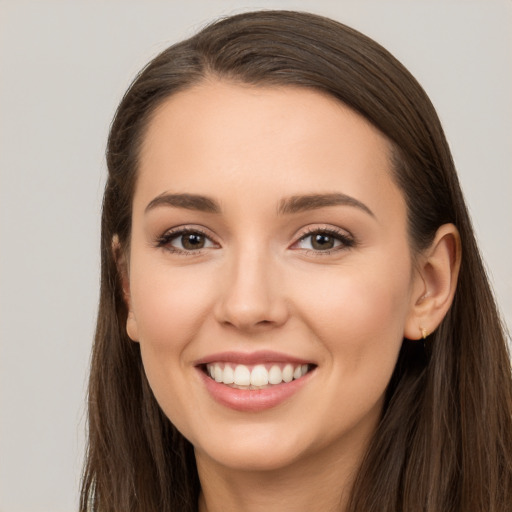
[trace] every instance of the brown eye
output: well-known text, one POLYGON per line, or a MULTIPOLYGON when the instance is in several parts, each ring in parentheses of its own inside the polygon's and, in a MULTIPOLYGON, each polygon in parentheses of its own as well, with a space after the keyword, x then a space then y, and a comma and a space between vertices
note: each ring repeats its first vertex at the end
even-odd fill
POLYGON ((324 252, 328 253, 332 250, 338 250, 353 247, 355 243, 354 239, 349 235, 344 232, 339 232, 331 230, 321 229, 315 231, 311 231, 309 234, 305 235, 295 244, 293 248, 298 249, 303 249, 319 253, 324 252))
POLYGON ((336 240, 331 235, 320 233, 318 233, 311 236, 311 245, 313 249, 318 250, 328 250, 334 248, 336 240))
POLYGON ((181 235, 181 244, 184 250, 194 250, 204 248, 206 240, 204 235, 197 233, 188 233, 181 235))
POLYGON ((198 251, 202 249, 216 248, 218 245, 202 232, 190 229, 176 231, 167 233, 158 239, 157 247, 162 247, 176 253, 189 253, 198 251))

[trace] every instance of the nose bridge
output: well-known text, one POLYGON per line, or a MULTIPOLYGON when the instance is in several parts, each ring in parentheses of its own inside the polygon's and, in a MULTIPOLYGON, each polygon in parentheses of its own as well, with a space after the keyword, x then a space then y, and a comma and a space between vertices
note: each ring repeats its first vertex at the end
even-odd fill
POLYGON ((280 325, 286 320, 287 314, 286 305, 280 284, 278 265, 270 250, 258 243, 247 243, 233 249, 226 262, 225 272, 223 276, 222 296, 218 305, 218 318, 222 323, 229 324, 241 329, 249 329, 280 325))

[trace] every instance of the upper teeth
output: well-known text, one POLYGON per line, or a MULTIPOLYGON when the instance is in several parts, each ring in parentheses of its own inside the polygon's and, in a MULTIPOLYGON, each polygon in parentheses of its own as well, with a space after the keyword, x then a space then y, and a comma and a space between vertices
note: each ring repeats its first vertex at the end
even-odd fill
POLYGON ((220 383, 231 385, 246 387, 259 387, 278 384, 283 382, 287 383, 299 378, 306 374, 308 370, 308 364, 298 365, 287 364, 283 366, 276 364, 267 365, 259 364, 252 367, 240 364, 234 365, 227 363, 212 363, 206 365, 207 371, 211 378, 220 383))

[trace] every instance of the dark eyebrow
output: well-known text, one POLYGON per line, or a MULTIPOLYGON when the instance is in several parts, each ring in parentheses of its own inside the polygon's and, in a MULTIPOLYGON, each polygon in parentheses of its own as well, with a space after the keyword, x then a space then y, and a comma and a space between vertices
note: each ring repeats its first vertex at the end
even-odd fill
POLYGON ((328 193, 326 194, 318 194, 295 196, 282 200, 278 208, 278 215, 291 214, 326 207, 343 205, 341 206, 350 206, 358 208, 362 210, 371 216, 375 217, 374 213, 362 202, 350 196, 340 193, 328 193))
POLYGON ((181 194, 175 194, 163 193, 152 200, 145 208, 145 213, 159 206, 168 206, 201 211, 209 213, 220 213, 220 207, 217 202, 205 196, 185 193, 181 194))

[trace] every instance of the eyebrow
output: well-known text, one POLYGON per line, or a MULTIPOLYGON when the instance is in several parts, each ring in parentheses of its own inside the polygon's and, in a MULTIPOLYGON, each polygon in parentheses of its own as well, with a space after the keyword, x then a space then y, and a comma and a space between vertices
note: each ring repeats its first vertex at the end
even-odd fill
MULTIPOLYGON (((281 201, 276 212, 280 215, 292 214, 326 207, 337 206, 350 206, 358 208, 373 217, 375 217, 374 213, 362 202, 350 196, 340 193, 327 193, 325 194, 316 194, 292 196, 281 201)), ((163 193, 152 200, 145 209, 145 213, 158 207, 163 206, 167 206, 218 214, 221 210, 218 202, 206 196, 186 193, 177 194, 163 193)))
POLYGON ((333 206, 350 206, 358 208, 373 217, 375 217, 374 213, 370 209, 370 208, 360 201, 348 195, 340 193, 329 193, 325 194, 318 194, 294 196, 281 201, 277 212, 282 215, 296 213, 333 206))
POLYGON ((145 213, 160 206, 168 206, 211 213, 220 213, 220 205, 214 200, 205 196, 200 195, 183 193, 181 194, 175 194, 163 193, 155 198, 146 206, 145 213))

